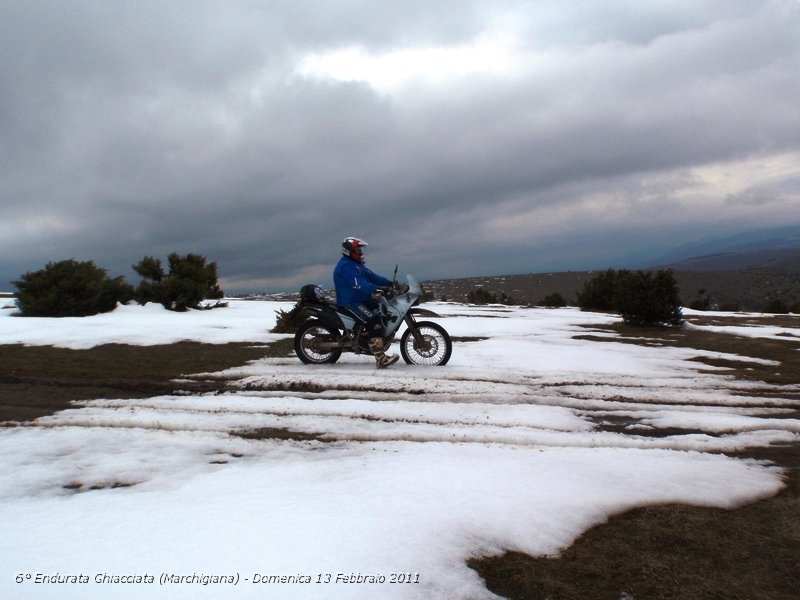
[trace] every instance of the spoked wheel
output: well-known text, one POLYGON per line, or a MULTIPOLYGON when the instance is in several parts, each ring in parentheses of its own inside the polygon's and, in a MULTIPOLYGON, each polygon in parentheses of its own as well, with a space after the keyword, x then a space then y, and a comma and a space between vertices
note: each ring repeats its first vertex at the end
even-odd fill
POLYGON ((449 361, 452 351, 452 343, 449 335, 445 329, 433 322, 419 322, 416 326, 421 338, 420 344, 410 329, 406 329, 401 339, 401 355, 406 363, 416 365, 439 366, 445 365, 449 361))
POLYGON ((323 364, 336 362, 342 354, 341 348, 332 347, 328 344, 336 342, 339 338, 339 333, 316 320, 311 320, 302 324, 295 335, 294 341, 295 351, 299 359, 305 364, 323 364))

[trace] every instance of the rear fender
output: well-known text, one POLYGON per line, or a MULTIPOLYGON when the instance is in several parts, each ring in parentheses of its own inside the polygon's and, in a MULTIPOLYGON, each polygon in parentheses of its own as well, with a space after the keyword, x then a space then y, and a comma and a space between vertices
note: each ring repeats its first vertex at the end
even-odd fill
POLYGON ((328 306, 320 304, 311 304, 305 303, 301 310, 301 316, 305 319, 312 318, 316 318, 325 325, 333 329, 340 330, 344 330, 345 328, 341 320, 335 310, 328 306))

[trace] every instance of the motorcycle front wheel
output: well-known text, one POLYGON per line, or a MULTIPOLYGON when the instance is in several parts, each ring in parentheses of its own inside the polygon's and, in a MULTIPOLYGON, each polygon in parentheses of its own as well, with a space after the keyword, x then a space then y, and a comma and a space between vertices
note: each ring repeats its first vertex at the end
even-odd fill
POLYGON ((295 335, 294 341, 295 353, 304 364, 320 364, 335 363, 340 357, 342 353, 341 348, 322 347, 323 343, 334 342, 340 338, 338 332, 316 320, 310 320, 302 324, 295 335))
POLYGON ((418 342, 410 328, 405 331, 401 338, 401 354, 406 364, 432 366, 443 366, 449 361, 452 351, 452 341, 446 330, 436 323, 424 321, 416 324, 422 343, 418 342))

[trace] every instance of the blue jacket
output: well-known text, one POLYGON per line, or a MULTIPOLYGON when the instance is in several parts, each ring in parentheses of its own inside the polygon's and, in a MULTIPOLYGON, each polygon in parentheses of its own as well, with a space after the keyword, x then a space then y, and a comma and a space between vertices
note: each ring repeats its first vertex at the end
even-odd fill
POLYGON ((372 293, 380 287, 390 286, 392 281, 374 273, 363 264, 346 256, 342 256, 334 270, 333 276, 338 306, 346 307, 361 304, 369 304, 372 300, 372 293))

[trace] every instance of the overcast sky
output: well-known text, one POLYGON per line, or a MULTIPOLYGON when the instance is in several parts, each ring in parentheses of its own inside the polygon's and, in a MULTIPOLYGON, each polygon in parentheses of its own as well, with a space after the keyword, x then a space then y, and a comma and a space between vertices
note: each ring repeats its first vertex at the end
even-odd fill
POLYGON ((800 2, 796 0, 587 0, 583 1, 357 0, 1 0, 0 21, 0 291, 22 274, 66 258, 87 260, 136 282, 130 266, 146 255, 195 252, 216 261, 225 291, 293 289, 306 282, 329 285, 342 238, 352 234, 369 241, 368 265, 387 275, 395 265, 426 278, 605 268, 621 257, 651 256, 687 241, 749 229, 800 223, 800 2))

